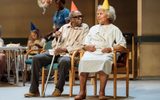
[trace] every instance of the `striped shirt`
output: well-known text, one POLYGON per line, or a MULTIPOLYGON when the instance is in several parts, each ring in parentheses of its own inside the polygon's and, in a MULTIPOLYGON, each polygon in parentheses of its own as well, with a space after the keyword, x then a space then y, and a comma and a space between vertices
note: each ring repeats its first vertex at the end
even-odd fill
MULTIPOLYGON (((68 49, 66 50, 70 53, 76 50, 81 49, 83 45, 84 37, 88 34, 89 30, 89 28, 87 24, 83 23, 82 24, 80 27, 73 27, 72 28, 71 23, 70 23, 63 25, 59 30, 62 34, 61 41, 60 39, 59 47, 66 48, 68 49)), ((52 43, 52 47, 54 48, 56 44, 55 40, 53 40, 52 43)))

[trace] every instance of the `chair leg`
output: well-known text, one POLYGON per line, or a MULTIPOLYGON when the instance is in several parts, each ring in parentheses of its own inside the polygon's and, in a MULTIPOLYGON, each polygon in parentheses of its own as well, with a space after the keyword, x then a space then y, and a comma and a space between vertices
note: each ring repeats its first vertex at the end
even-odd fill
POLYGON ((54 74, 54 84, 57 84, 58 78, 58 70, 55 69, 54 74))
POLYGON ((126 68, 126 97, 130 96, 129 95, 129 68, 128 61, 127 59, 126 68))
POLYGON ((116 99, 117 95, 117 74, 114 73, 114 99, 116 99))
POLYGON ((44 92, 45 78, 45 70, 43 66, 42 69, 42 88, 41 93, 43 97, 45 95, 44 92))
POLYGON ((72 74, 72 84, 75 85, 75 80, 76 76, 75 69, 74 72, 72 74))
POLYGON ((69 85, 70 89, 69 96, 70 96, 74 95, 72 94, 73 88, 73 77, 74 77, 72 72, 73 71, 69 70, 69 85))
POLYGON ((130 96, 129 95, 129 70, 127 68, 126 80, 126 97, 130 96))
POLYGON ((25 86, 25 84, 27 76, 27 65, 25 65, 23 72, 22 79, 23 77, 23 86, 25 86))
POLYGON ((126 79, 126 97, 130 96, 129 95, 129 79, 126 79))
POLYGON ((93 77, 93 81, 94 93, 95 97, 97 94, 97 78, 96 74, 94 79, 93 77))

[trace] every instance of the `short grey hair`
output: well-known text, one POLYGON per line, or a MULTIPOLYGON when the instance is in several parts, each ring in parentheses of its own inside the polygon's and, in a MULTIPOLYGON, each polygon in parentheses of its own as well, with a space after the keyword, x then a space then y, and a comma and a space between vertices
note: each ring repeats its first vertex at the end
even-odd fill
POLYGON ((108 18, 112 24, 116 19, 116 15, 115 10, 113 6, 109 6, 109 9, 104 9, 101 4, 100 6, 99 4, 98 9, 102 9, 105 10, 105 11, 108 16, 108 18))
POLYGON ((71 11, 69 15, 69 19, 73 17, 78 15, 82 15, 83 14, 79 11, 77 10, 75 11, 71 11))

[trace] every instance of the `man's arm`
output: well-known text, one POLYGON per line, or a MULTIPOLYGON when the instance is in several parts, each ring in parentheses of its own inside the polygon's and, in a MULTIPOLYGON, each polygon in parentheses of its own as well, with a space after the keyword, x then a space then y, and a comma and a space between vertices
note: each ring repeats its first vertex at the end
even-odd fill
POLYGON ((82 49, 83 47, 84 38, 85 38, 89 31, 89 28, 87 24, 83 24, 83 29, 79 36, 74 42, 72 46, 67 47, 68 52, 72 52, 73 51, 82 49))

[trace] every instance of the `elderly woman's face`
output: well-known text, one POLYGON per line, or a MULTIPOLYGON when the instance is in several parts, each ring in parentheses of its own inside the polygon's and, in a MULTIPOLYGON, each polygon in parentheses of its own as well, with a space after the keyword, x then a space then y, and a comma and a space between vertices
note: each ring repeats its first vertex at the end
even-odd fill
POLYGON ((107 14, 106 14, 105 10, 101 9, 98 9, 97 12, 97 19, 98 23, 104 25, 102 24, 107 24, 108 20, 107 14))

